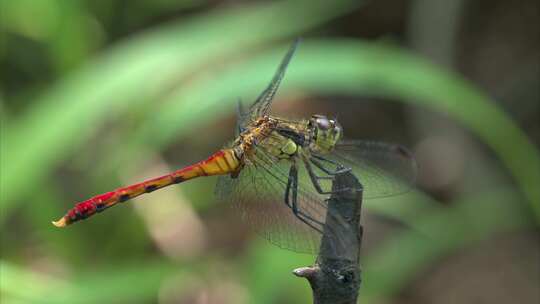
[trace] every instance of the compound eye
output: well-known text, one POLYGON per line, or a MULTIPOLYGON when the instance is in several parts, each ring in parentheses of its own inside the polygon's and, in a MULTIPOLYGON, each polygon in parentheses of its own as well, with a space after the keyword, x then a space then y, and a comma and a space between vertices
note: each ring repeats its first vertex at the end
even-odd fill
POLYGON ((323 130, 328 130, 331 126, 331 124, 328 119, 324 118, 317 118, 316 122, 318 127, 323 130))

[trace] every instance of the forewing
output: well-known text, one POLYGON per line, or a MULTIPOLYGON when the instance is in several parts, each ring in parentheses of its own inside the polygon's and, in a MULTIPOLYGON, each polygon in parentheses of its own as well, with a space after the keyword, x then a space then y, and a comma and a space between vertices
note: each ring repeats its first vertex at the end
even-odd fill
POLYGON ((294 42, 283 59, 282 60, 280 65, 271 82, 268 86, 259 96, 249 109, 250 117, 253 119, 266 115, 269 112, 270 106, 282 80, 283 79, 288 65, 298 45, 300 40, 298 39, 294 41, 294 42))
POLYGON ((242 100, 238 100, 237 105, 237 112, 236 110, 237 118, 235 130, 235 137, 236 137, 241 133, 245 131, 250 119, 249 113, 245 110, 241 101, 242 100))
POLYGON ((400 145, 369 141, 355 140, 357 141, 344 141, 337 144, 335 149, 329 156, 331 159, 345 166, 353 169, 353 174, 358 178, 364 189, 363 194, 363 198, 377 198, 391 196, 408 192, 414 185, 417 173, 417 168, 415 160, 409 150, 400 145))

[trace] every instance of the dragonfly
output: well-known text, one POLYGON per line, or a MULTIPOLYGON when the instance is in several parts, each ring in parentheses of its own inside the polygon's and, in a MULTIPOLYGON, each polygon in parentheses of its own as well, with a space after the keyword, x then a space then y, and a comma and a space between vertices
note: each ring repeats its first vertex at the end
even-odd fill
POLYGON ((416 176, 416 165, 413 155, 403 145, 363 140, 347 140, 343 138, 343 129, 336 119, 316 114, 307 119, 289 119, 271 115, 270 108, 290 62, 299 44, 297 39, 283 58, 270 83, 252 104, 246 109, 239 103, 237 114, 236 137, 232 143, 201 161, 168 174, 98 195, 77 204, 53 224, 58 227, 63 227, 88 218, 113 206, 173 184, 178 184, 198 177, 219 175, 216 192, 220 200, 228 202, 240 213, 240 217, 274 245, 297 252, 317 253, 323 233, 331 233, 332 229, 325 229, 325 220, 328 215, 328 201, 333 192, 331 184, 337 174, 351 171, 363 185, 363 199, 386 197, 404 193, 413 187, 416 176))

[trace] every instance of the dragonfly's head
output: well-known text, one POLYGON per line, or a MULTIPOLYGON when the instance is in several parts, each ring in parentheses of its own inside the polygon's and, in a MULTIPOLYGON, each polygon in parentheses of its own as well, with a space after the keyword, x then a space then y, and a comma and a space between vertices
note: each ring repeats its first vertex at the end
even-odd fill
POLYGON ((342 138, 343 130, 341 126, 336 120, 327 118, 326 116, 320 115, 313 115, 309 122, 309 127, 311 128, 313 136, 313 148, 317 150, 317 152, 326 153, 331 152, 334 148, 335 144, 342 138))

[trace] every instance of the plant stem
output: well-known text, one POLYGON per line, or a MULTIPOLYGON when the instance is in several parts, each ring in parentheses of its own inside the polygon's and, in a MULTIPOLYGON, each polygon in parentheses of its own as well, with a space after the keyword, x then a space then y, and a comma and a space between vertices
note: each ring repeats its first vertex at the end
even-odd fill
POLYGON ((359 254, 362 238, 362 227, 360 223, 362 196, 362 187, 356 177, 349 172, 336 175, 332 187, 333 193, 329 200, 325 226, 318 257, 314 266, 304 267, 293 270, 294 274, 300 277, 305 277, 309 282, 313 291, 314 304, 351 304, 357 301, 361 278, 361 274, 359 266, 359 254))

